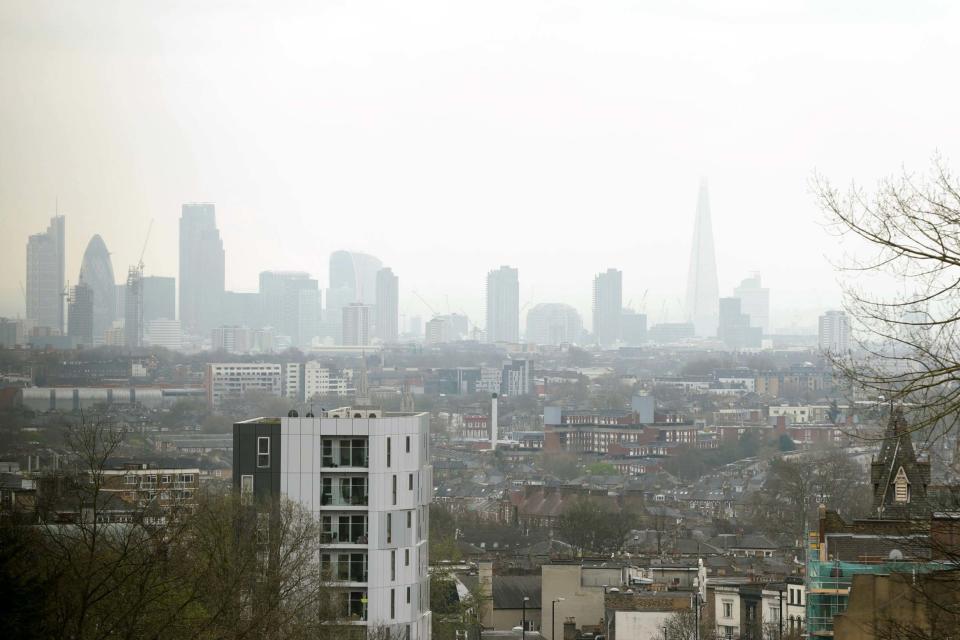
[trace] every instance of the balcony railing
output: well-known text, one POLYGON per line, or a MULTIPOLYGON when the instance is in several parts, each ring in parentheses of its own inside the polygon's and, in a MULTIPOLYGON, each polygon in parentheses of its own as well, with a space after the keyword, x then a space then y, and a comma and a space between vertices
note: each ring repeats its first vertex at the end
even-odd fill
POLYGON ((346 497, 336 493, 334 494, 323 494, 321 497, 321 506, 368 506, 368 495, 354 495, 346 497))

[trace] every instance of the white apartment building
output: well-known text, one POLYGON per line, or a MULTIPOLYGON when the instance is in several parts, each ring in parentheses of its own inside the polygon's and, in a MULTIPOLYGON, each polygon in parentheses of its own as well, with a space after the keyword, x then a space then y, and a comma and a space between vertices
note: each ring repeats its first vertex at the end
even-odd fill
POLYGON ((820 316, 819 321, 819 347, 821 351, 837 354, 846 353, 850 347, 850 331, 849 320, 844 311, 831 310, 820 316))
POLYGON ((298 402, 308 402, 315 398, 336 396, 343 397, 353 392, 351 371, 333 369, 316 360, 305 363, 291 363, 284 366, 283 396, 298 402))
POLYGON ((207 367, 205 383, 206 385, 208 406, 212 408, 219 407, 224 400, 240 398, 245 393, 253 390, 260 391, 280 397, 282 390, 282 365, 270 363, 209 363, 207 367))
POLYGON ((429 414, 382 414, 379 410, 345 408, 310 417, 258 418, 234 425, 234 488, 261 501, 285 496, 300 503, 320 521, 319 557, 323 570, 332 577, 332 588, 339 592, 341 624, 377 630, 376 637, 429 640, 431 636, 428 559, 428 516, 432 493, 432 468, 429 463, 429 414))

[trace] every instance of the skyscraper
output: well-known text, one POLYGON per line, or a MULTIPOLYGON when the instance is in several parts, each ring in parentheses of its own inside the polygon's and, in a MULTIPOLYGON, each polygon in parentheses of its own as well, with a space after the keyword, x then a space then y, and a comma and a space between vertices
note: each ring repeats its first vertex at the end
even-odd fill
POLYGON ((616 269, 610 268, 606 272, 595 275, 593 286, 593 327, 595 342, 603 347, 613 346, 620 338, 620 329, 622 309, 622 272, 616 269))
POLYGON ((74 339, 75 346, 91 347, 94 343, 94 293, 91 287, 81 280, 71 291, 68 306, 68 335, 74 339))
POLYGON ((52 218, 45 233, 31 235, 28 240, 26 259, 26 318, 37 326, 47 327, 63 334, 65 271, 65 218, 61 214, 52 218))
POLYGON ((145 324, 157 319, 176 320, 176 303, 175 278, 171 277, 151 276, 142 277, 143 295, 143 315, 145 324))
POLYGON ((836 310, 831 310, 820 316, 819 321, 819 347, 822 351, 834 354, 844 354, 850 349, 850 332, 849 321, 844 311, 836 310))
POLYGON ((731 349, 760 348, 762 341, 762 332, 759 327, 751 326, 750 317, 741 311, 741 300, 736 297, 719 299, 719 314, 717 336, 731 349))
POLYGON ((526 342, 542 345, 558 345, 566 343, 579 343, 583 329, 580 315, 571 305, 560 303, 542 303, 536 305, 527 313, 525 338, 526 342))
POLYGON ((761 286, 761 278, 759 273, 755 273, 752 277, 743 280, 739 286, 734 289, 734 297, 740 299, 742 312, 749 316, 751 326, 759 327, 764 335, 769 333, 770 300, 770 290, 761 286))
POLYGON ((352 303, 342 308, 342 344, 352 346, 361 346, 369 344, 369 333, 370 307, 359 303, 352 303))
POLYGON ((486 321, 487 339, 489 343, 502 342, 515 343, 519 342, 519 290, 518 269, 507 266, 501 266, 498 270, 490 271, 487 276, 486 297, 486 321))
POLYGON ((180 228, 179 280, 180 318, 183 331, 195 335, 204 334, 219 322, 219 311, 224 292, 225 275, 224 271, 225 255, 221 238, 216 226, 215 207, 213 203, 192 203, 182 205, 180 228))
POLYGON ((268 326, 273 326, 279 334, 289 336, 293 345, 302 348, 309 347, 314 337, 318 335, 320 315, 320 295, 317 280, 310 277, 308 273, 297 271, 265 271, 260 273, 260 296, 264 311, 264 319, 268 326))
POLYGON ((125 345, 129 348, 138 348, 143 346, 144 329, 143 312, 143 276, 140 266, 129 267, 124 297, 125 306, 124 327, 125 345))
POLYGON ((326 316, 329 327, 328 331, 337 334, 342 334, 342 309, 353 302, 371 305, 376 303, 376 281, 377 273, 383 266, 380 260, 373 256, 357 252, 339 250, 331 254, 329 264, 329 287, 327 291, 326 316))
POLYGON ((704 179, 700 184, 688 276, 687 293, 687 320, 694 325, 697 336, 715 336, 718 327, 719 299, 719 289, 707 185, 704 179))
POLYGON ((375 325, 377 337, 384 343, 396 342, 398 335, 398 317, 399 313, 398 302, 398 278, 390 268, 383 268, 376 273, 376 321, 375 325))
POLYGON ((89 242, 84 253, 80 271, 80 280, 92 290, 93 301, 93 344, 102 344, 104 340, 104 332, 111 327, 114 319, 119 315, 116 311, 116 283, 109 253, 101 236, 95 234, 89 242))

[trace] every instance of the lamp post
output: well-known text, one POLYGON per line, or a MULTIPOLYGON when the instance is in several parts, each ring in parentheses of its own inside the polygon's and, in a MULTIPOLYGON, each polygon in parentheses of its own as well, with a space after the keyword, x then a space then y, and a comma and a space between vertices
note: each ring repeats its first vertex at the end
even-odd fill
POLYGON ((552 612, 551 619, 551 640, 555 640, 555 609, 556 603, 564 601, 564 597, 559 597, 553 600, 551 608, 552 612))
POLYGON ((529 600, 529 597, 525 596, 522 599, 522 623, 521 640, 525 640, 526 622, 525 612, 526 604, 529 600))

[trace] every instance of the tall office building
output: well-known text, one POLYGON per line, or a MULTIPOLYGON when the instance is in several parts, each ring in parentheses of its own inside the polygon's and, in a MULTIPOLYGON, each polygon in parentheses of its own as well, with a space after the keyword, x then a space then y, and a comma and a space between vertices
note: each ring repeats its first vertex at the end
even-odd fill
POLYGON ((124 321, 124 327, 125 345, 129 348, 138 348, 143 346, 144 329, 143 308, 143 276, 139 266, 129 268, 124 297, 125 308, 124 321))
POLYGON ((376 300, 375 313, 376 317, 375 328, 377 337, 384 343, 392 343, 397 341, 398 333, 399 302, 398 295, 398 278, 389 267, 378 271, 376 275, 376 300))
POLYGON ((719 289, 707 185, 705 180, 700 183, 689 268, 686 301, 687 320, 694 325, 697 336, 714 336, 718 327, 719 303, 719 289))
POLYGON ((360 303, 353 303, 342 308, 342 344, 352 346, 361 346, 370 344, 369 323, 370 325, 370 307, 360 303))
POLYGON ((593 286, 593 327, 595 342, 602 347, 608 347, 614 345, 620 338, 620 331, 622 308, 622 272, 616 269, 609 268, 606 272, 595 275, 593 286))
POLYGON ((222 240, 216 224, 214 203, 192 203, 183 205, 180 221, 179 256, 179 284, 180 318, 183 331, 193 335, 203 335, 219 323, 220 307, 225 289, 225 255, 222 240))
POLYGON ((831 310, 820 316, 819 321, 819 347, 821 351, 837 354, 844 354, 850 350, 850 330, 849 321, 844 311, 836 310, 831 310))
POLYGON ((161 319, 176 320, 176 301, 175 278, 171 277, 151 276, 146 276, 142 278, 143 298, 143 312, 144 322, 161 319))
POLYGON ((760 348, 762 341, 762 332, 760 328, 751 326, 750 317, 741 311, 741 301, 737 296, 719 299, 719 314, 717 335, 729 349, 760 348))
POLYGON ((317 280, 310 278, 309 273, 296 271, 265 271, 260 273, 260 296, 265 323, 275 328, 279 335, 289 336, 293 345, 300 348, 308 348, 319 332, 320 312, 320 294, 317 280))
POLYGON ((177 351, 182 350, 182 335, 179 321, 165 318, 158 318, 150 320, 144 322, 144 330, 143 341, 144 345, 149 346, 162 347, 170 350, 177 351))
POLYGON ((638 313, 631 309, 624 309, 621 316, 621 339, 627 346, 638 346, 644 344, 647 340, 647 318, 646 314, 638 313))
POLYGON ((531 343, 539 345, 558 345, 566 343, 576 343, 580 341, 583 330, 580 314, 571 305, 560 303, 541 303, 534 306, 528 313, 526 317, 526 324, 525 341, 531 343))
POLYGON ((85 250, 82 261, 79 280, 83 282, 92 290, 93 300, 93 336, 94 344, 102 344, 104 340, 104 333, 112 326, 113 320, 123 314, 117 313, 116 304, 116 282, 109 253, 101 236, 95 234, 89 242, 85 250))
POLYGON ((501 266, 498 270, 490 271, 487 276, 486 295, 486 324, 487 341, 491 343, 502 342, 519 343, 519 290, 518 269, 507 266, 501 266))
POLYGON ((740 300, 742 312, 749 316, 751 325, 760 328, 764 335, 769 334, 770 300, 770 290, 761 286, 761 278, 759 273, 755 273, 749 278, 743 280, 739 286, 734 289, 734 296, 740 300))
POLYGON ((68 334, 73 340, 75 346, 83 346, 88 348, 94 346, 94 291, 82 281, 72 288, 68 304, 68 334))
POLYGON ((61 214, 52 218, 45 233, 31 235, 28 240, 26 255, 26 318, 36 326, 49 328, 63 334, 64 328, 65 257, 65 218, 61 214))
POLYGON ((233 425, 233 485, 243 502, 268 503, 283 497, 300 504, 321 523, 318 553, 322 571, 333 579, 329 587, 341 595, 345 617, 351 621, 342 636, 355 637, 349 630, 362 629, 359 637, 402 638, 406 640, 430 640, 432 618, 429 606, 428 514, 433 485, 429 446, 429 416, 425 412, 383 415, 378 411, 343 408, 314 417, 259 418, 233 425))
POLYGON ((329 287, 327 293, 327 318, 335 325, 342 317, 341 309, 354 302, 373 306, 376 302, 376 285, 377 273, 383 266, 380 260, 373 256, 358 252, 339 250, 331 254, 329 264, 329 287))

